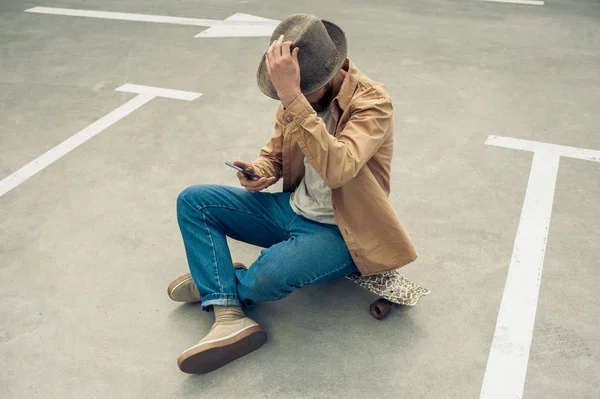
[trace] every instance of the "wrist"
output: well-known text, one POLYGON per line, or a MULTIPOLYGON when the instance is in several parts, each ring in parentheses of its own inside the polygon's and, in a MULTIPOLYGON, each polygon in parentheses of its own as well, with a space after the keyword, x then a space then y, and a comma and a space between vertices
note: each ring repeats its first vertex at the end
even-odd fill
POLYGON ((286 108, 294 102, 302 93, 299 88, 297 90, 289 91, 291 92, 282 93, 282 95, 279 95, 280 99, 281 102, 284 108, 286 108))

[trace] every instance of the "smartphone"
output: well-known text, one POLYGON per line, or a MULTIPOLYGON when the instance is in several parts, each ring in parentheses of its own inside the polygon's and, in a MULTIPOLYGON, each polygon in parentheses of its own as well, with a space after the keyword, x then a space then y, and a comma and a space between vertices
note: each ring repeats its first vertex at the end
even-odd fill
POLYGON ((229 162, 225 161, 225 164, 243 173, 247 176, 251 178, 257 179, 261 179, 261 176, 259 176, 253 173, 235 165, 229 162))

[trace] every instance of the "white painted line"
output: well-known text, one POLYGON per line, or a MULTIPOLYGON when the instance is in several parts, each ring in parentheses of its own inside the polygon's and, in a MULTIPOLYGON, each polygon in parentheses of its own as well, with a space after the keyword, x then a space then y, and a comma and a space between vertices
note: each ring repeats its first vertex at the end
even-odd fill
POLYGON ((533 152, 542 151, 566 157, 597 162, 600 162, 600 151, 567 146, 519 139, 492 135, 488 137, 488 138, 484 144, 489 145, 533 152))
POLYGON ((47 14, 70 16, 75 16, 92 18, 120 20, 147 22, 161 23, 182 25, 203 26, 211 26, 222 23, 222 21, 206 19, 202 19, 179 17, 162 16, 130 13, 111 12, 87 10, 58 8, 39 7, 28 9, 24 12, 47 14))
POLYGON ((157 87, 140 85, 130 84, 126 84, 115 89, 117 91, 134 93, 141 94, 149 94, 155 97, 162 97, 181 100, 190 101, 196 100, 198 98, 203 94, 200 93, 192 92, 161 88, 157 87))
POLYGON ((489 356, 480 399, 490 399, 521 398, 524 386, 534 325, 547 238, 551 215, 555 185, 560 157, 542 152, 535 153, 518 229, 503 296, 499 312, 494 336, 489 356))
POLYGON ((480 0, 483 1, 487 2, 508 3, 512 4, 531 5, 538 5, 540 6, 545 4, 545 2, 544 1, 530 0, 480 0))
POLYGON ((599 151, 504 137, 490 136, 485 144, 515 149, 533 151, 534 155, 527 188, 506 282, 484 378, 480 399, 493 399, 522 398, 534 326, 548 233, 551 218, 554 194, 560 159, 563 156, 600 162, 599 151))
POLYGON ((148 86, 128 85, 124 85, 116 90, 140 93, 135 97, 61 143, 46 152, 26 165, 0 181, 0 197, 50 165, 68 153, 148 102, 157 97, 163 97, 172 98, 190 101, 200 97, 201 93, 194 93, 148 86))
POLYGON ((72 16, 105 19, 133 21, 198 26, 213 27, 195 37, 224 37, 245 36, 249 37, 270 36, 277 25, 280 21, 239 13, 222 20, 204 19, 128 13, 73 9, 42 7, 29 8, 24 12, 58 15, 72 16))

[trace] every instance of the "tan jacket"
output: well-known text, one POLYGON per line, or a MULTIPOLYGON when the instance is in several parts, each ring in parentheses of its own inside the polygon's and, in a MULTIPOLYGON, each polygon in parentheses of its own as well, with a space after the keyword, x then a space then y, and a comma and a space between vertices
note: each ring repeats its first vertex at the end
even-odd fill
POLYGON ((300 183, 304 175, 303 161, 305 156, 331 189, 335 218, 354 261, 362 275, 369 275, 397 269, 415 260, 416 254, 412 241, 403 227, 389 201, 391 166, 393 150, 393 107, 389 96, 382 84, 372 81, 347 60, 343 68, 348 72, 336 97, 331 106, 334 130, 330 136, 325 125, 304 96, 300 96, 285 111, 282 106, 278 109, 271 139, 261 151, 260 157, 252 163, 256 173, 262 176, 283 178, 283 192, 293 192, 300 183))

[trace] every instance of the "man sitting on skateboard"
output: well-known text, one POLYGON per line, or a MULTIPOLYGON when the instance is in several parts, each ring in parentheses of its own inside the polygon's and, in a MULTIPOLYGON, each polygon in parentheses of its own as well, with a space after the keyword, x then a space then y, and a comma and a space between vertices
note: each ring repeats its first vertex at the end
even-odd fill
POLYGON ((211 185, 196 185, 183 191, 177 199, 177 214, 191 274, 181 276, 168 287, 170 299, 181 302, 200 302, 204 311, 214 310, 215 321, 208 334, 198 344, 183 352, 178 359, 179 368, 186 373, 208 373, 258 348, 267 340, 263 328, 245 315, 242 308, 284 298, 297 288, 344 277, 358 270, 364 276, 398 269, 416 259, 414 247, 389 202, 391 165, 393 149, 393 109, 391 100, 383 85, 369 79, 347 59, 347 44, 344 32, 334 24, 309 15, 297 14, 286 18, 274 31, 271 44, 260 64, 257 77, 259 88, 269 97, 280 100, 272 136, 255 161, 250 163, 236 161, 235 165, 259 175, 261 179, 252 179, 238 171, 241 188, 211 185), (233 263, 226 237, 265 248, 251 268, 233 263), (283 193, 260 192, 283 177, 283 193))

